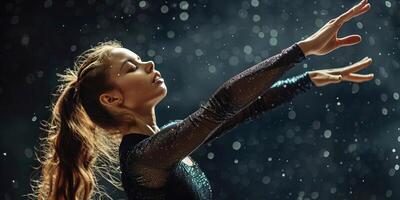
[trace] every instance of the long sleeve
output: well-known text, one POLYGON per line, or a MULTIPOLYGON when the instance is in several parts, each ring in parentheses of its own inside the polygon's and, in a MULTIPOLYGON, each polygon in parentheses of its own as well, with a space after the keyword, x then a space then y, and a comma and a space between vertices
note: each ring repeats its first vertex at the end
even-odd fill
POLYGON ((142 140, 138 143, 130 150, 126 161, 129 166, 138 165, 158 169, 167 169, 178 162, 198 148, 216 130, 226 121, 231 119, 243 109, 256 100, 258 96, 263 94, 266 89, 271 87, 283 74, 306 57, 298 45, 296 43, 284 49, 279 53, 262 61, 232 77, 225 82, 216 90, 205 104, 200 106, 198 109, 171 128, 166 128, 153 135, 142 140))
POLYGON ((312 88, 316 86, 311 80, 308 72, 304 72, 304 73, 288 78, 284 80, 280 80, 273 84, 266 92, 250 105, 246 107, 231 119, 227 120, 207 139, 205 143, 210 142, 222 136, 242 123, 248 121, 258 118, 265 112, 281 105, 292 100, 296 96, 303 93, 312 88))

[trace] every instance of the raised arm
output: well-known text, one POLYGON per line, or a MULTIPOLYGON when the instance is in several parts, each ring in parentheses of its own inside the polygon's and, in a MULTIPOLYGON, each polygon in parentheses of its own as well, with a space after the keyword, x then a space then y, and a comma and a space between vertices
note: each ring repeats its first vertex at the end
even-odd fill
POLYGON ((280 80, 273 84, 270 88, 266 90, 264 94, 260 96, 257 100, 242 110, 232 118, 224 122, 205 142, 206 143, 210 142, 222 136, 243 122, 250 121, 259 117, 265 112, 281 105, 292 100, 295 96, 305 92, 310 89, 316 86, 311 80, 307 71, 303 73, 284 80, 280 80))
POLYGON ((229 120, 238 113, 242 109, 250 104, 260 95, 283 75, 287 71, 306 57, 297 43, 296 43, 277 54, 245 70, 234 76, 222 84, 214 93, 205 104, 173 127, 174 128, 164 129, 153 135, 143 140, 133 147, 127 159, 127 163, 134 163, 156 168, 168 168, 188 155, 196 149, 221 125, 227 120, 229 120))

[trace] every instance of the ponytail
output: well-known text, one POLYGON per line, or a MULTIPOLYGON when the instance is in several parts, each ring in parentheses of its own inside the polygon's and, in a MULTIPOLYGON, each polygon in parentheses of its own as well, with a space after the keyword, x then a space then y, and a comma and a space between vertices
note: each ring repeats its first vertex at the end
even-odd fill
POLYGON ((93 130, 82 130, 84 127, 80 119, 82 115, 76 114, 79 110, 79 105, 77 101, 75 87, 69 85, 66 89, 61 99, 59 108, 60 120, 60 130, 55 139, 55 154, 59 162, 57 171, 55 173, 58 177, 55 186, 57 189, 54 195, 56 199, 73 199, 76 197, 79 199, 89 199, 95 181, 93 176, 92 167, 94 159, 93 149, 95 148, 93 142, 93 130))
MULTIPOLYGON (((100 62, 106 51, 119 46, 117 42, 105 42, 85 52, 76 62, 75 69, 66 69, 64 74, 57 74, 63 83, 58 86, 56 95, 56 101, 52 106, 50 119, 43 124, 46 135, 41 139, 42 141, 39 151, 42 155, 37 157, 40 164, 41 177, 37 180, 32 180, 33 193, 28 195, 31 199, 72 200, 88 200, 94 195, 105 196, 111 199, 109 195, 100 190, 95 174, 98 174, 120 190, 123 190, 119 178, 118 146, 120 142, 121 136, 113 134, 107 133, 101 124, 95 124, 97 117, 104 118, 104 116, 100 116, 90 115, 83 106, 79 88, 78 71, 83 69, 87 65, 96 61, 100 62)), ((100 83, 106 84, 105 76, 98 79, 98 88, 102 88, 100 83)), ((97 94, 93 94, 92 97, 97 99, 97 94)), ((97 110, 104 108, 97 107, 97 110)), ((101 69, 101 65, 97 68, 101 69)))

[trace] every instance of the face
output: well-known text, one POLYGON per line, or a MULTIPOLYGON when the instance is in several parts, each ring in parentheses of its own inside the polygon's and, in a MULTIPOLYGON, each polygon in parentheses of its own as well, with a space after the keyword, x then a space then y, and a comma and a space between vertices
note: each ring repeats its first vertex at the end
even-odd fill
POLYGON ((155 75, 160 72, 155 69, 155 65, 153 61, 142 61, 138 55, 126 48, 115 48, 111 50, 110 57, 110 81, 114 82, 119 88, 101 95, 99 100, 104 104, 119 104, 123 103, 123 105, 129 108, 134 109, 140 108, 146 106, 154 106, 166 96, 167 92, 167 88, 164 81, 160 82, 159 81, 153 82, 155 75))

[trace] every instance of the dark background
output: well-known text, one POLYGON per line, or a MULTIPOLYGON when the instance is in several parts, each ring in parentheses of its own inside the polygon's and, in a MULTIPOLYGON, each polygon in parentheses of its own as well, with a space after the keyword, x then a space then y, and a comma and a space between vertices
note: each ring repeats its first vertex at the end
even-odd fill
MULTIPOLYGON (((355 5, 359 1, 297 0, 165 1, 136 1, 122 0, 54 1, 50 0, 30 1, 1 1, 0 92, 0 199, 22 199, 30 190, 29 183, 35 166, 34 149, 39 143, 40 121, 48 119, 51 96, 57 84, 56 74, 71 66, 75 57, 98 42, 113 39, 120 40, 124 46, 141 56, 143 60, 153 60, 166 81, 168 95, 157 107, 157 119, 160 126, 174 119, 182 119, 194 111, 228 78, 314 33, 328 21, 355 5)), ((349 47, 343 47, 325 56, 311 56, 286 74, 285 78, 310 70, 345 66, 368 56, 373 59, 373 64, 361 73, 375 73, 375 80, 360 84, 343 83, 312 89, 298 96, 292 101, 265 114, 259 119, 243 124, 209 145, 200 146, 192 155, 206 173, 212 185, 215 199, 400 199, 399 156, 400 132, 399 105, 400 69, 399 52, 400 12, 399 1, 371 1, 372 10, 346 23, 339 33, 339 37, 359 33, 363 39, 362 43, 349 47)), ((124 198, 123 193, 107 186, 107 190, 115 199, 124 198)))

